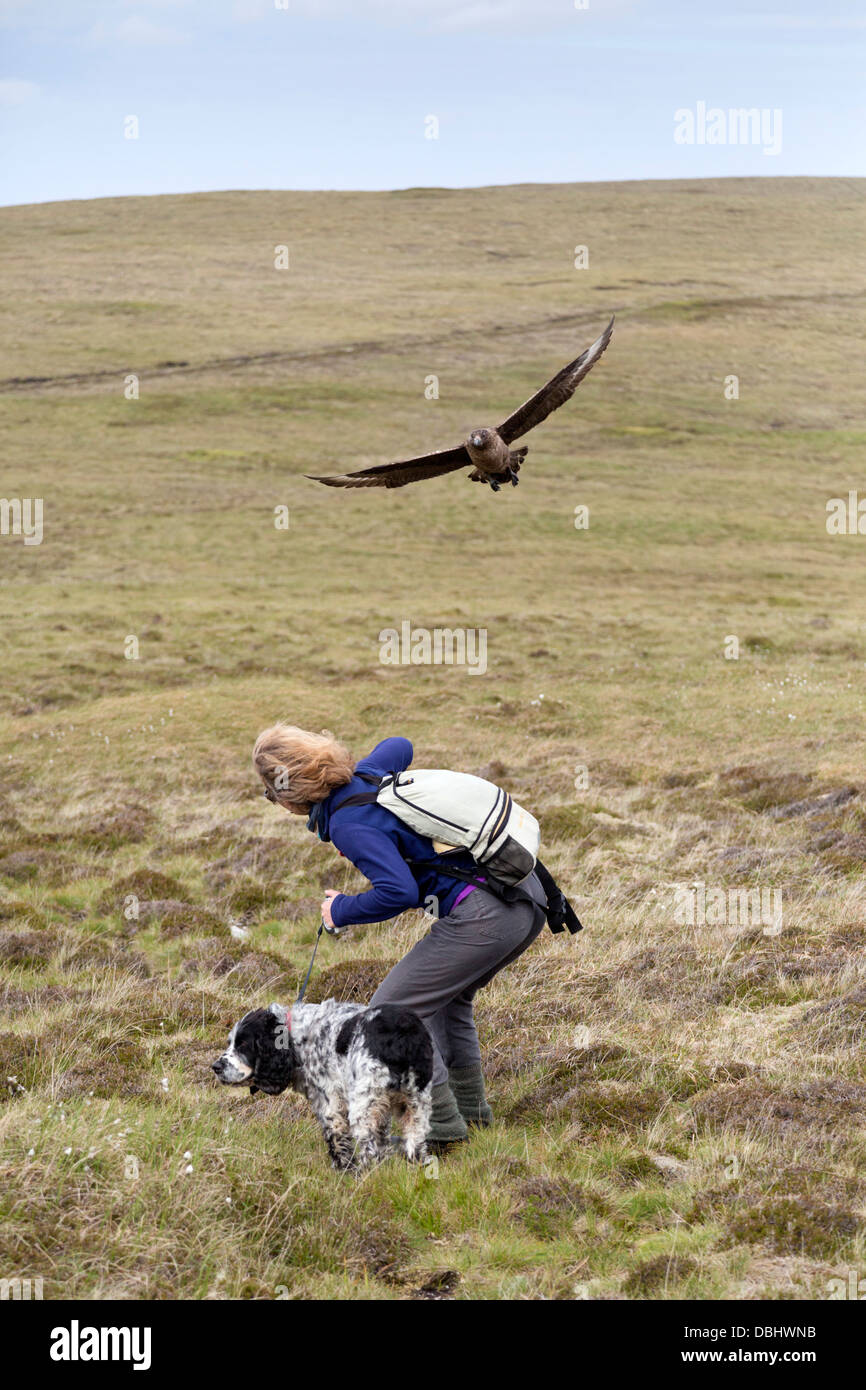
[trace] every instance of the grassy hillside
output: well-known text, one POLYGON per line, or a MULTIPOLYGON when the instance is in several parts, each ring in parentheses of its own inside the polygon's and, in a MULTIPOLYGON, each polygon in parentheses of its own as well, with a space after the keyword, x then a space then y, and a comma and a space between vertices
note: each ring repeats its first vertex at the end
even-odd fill
MULTIPOLYGON (((828 1280, 864 1261, 866 825, 864 766, 864 538, 827 535, 825 502, 863 484, 862 182, 794 179, 325 194, 239 193, 46 205, 2 210, 2 496, 44 499, 43 544, 0 535, 0 954, 2 958, 2 1272, 43 1277, 46 1297, 634 1298, 826 1296, 828 1280), (294 994, 312 948, 322 887, 359 888, 360 876, 261 798, 248 765, 254 733, 276 717, 338 732, 360 755, 387 732, 413 738, 417 763, 488 772, 541 815, 546 857, 571 892, 587 930, 574 942, 549 934, 480 996, 478 1014, 497 1125, 443 1162, 435 1179, 392 1163, 354 1183, 333 1175, 305 1104, 220 1090, 207 1069, 240 1011, 294 994), (455 443, 472 425, 496 422, 594 337, 616 310, 613 346, 570 404, 533 435, 520 487, 493 495, 458 474, 391 494, 335 492, 304 479, 455 443), (401 625, 486 628, 488 671, 380 663, 379 631, 401 625), (782 928, 677 921, 675 885, 782 893, 782 928), (274 269, 275 246, 289 246, 289 270, 274 269), (589 268, 574 269, 575 246, 589 247, 589 268)), ((415 914, 323 944, 311 993, 363 999, 426 926, 415 914)))

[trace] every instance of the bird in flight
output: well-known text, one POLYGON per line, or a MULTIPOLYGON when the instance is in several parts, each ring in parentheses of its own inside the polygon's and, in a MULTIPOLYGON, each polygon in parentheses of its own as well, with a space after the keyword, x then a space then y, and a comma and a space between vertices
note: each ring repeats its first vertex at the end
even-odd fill
POLYGON ((614 322, 613 316, 601 336, 583 353, 564 367, 499 426, 473 429, 460 446, 405 460, 379 465, 342 475, 309 477, 328 486, 349 488, 370 487, 394 488, 471 466, 470 480, 489 484, 493 491, 499 491, 504 482, 517 486, 519 469, 528 452, 528 448, 511 449, 511 444, 537 426, 567 401, 604 352, 611 338, 614 322))

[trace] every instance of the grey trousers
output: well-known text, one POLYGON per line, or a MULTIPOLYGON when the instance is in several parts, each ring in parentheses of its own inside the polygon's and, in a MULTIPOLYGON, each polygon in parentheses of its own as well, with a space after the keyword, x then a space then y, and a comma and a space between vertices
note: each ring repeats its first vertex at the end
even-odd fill
POLYGON ((474 889, 450 914, 435 921, 431 929, 389 973, 369 1001, 371 1005, 387 1003, 409 1007, 421 1017, 432 1036, 434 1047, 433 1086, 448 1081, 448 1067, 468 1067, 482 1062, 472 1011, 475 993, 528 947, 546 924, 546 898, 534 873, 524 885, 534 900, 506 904, 481 889, 474 889))

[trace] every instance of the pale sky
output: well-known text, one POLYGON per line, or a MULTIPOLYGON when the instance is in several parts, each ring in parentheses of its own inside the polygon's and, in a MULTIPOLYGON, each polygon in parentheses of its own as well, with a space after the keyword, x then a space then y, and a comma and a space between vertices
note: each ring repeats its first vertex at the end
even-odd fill
POLYGON ((794 0, 782 6, 748 0, 590 0, 584 10, 572 0, 0 0, 0 137, 3 143, 2 203, 226 189, 379 189, 420 185, 465 186, 509 183, 762 175, 866 175, 866 101, 863 94, 866 11, 859 0, 794 0), (766 139, 734 144, 728 122, 717 144, 700 139, 699 103, 706 112, 754 107, 765 114, 766 139), (677 111, 696 113, 695 143, 674 140, 677 111), (139 139, 124 139, 124 122, 137 116, 139 139))

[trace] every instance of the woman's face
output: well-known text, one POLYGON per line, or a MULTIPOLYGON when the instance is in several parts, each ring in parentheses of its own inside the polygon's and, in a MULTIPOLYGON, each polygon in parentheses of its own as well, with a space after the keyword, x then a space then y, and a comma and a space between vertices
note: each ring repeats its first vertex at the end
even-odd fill
POLYGON ((264 795, 268 801, 295 815, 309 816, 310 806, 291 802, 271 787, 266 779, 262 778, 264 795))

